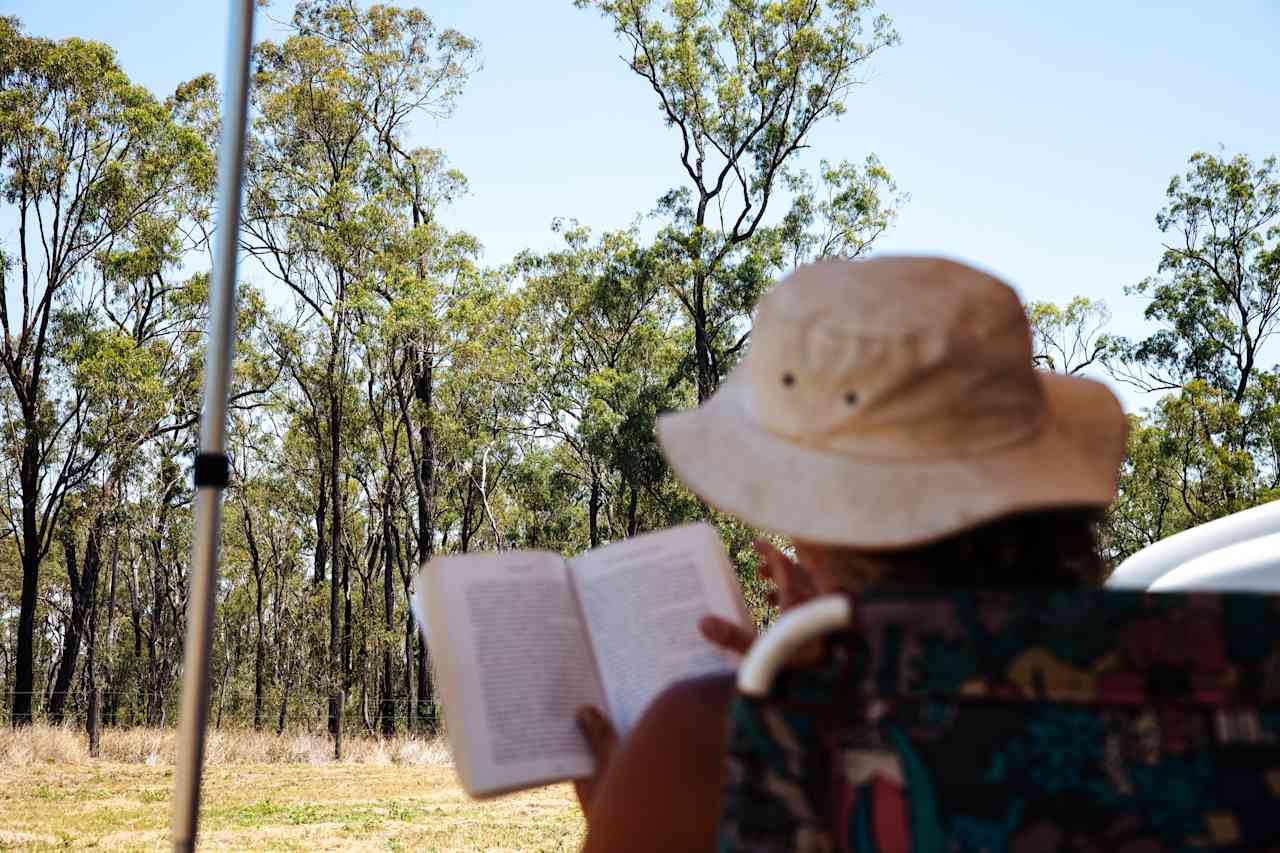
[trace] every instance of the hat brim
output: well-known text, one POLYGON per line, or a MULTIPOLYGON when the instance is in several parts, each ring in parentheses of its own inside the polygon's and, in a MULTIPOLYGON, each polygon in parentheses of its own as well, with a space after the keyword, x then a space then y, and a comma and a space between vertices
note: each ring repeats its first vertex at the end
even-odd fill
POLYGON ((868 458, 802 445, 765 430, 749 416, 747 383, 731 378, 706 403, 694 410, 663 415, 656 426, 660 444, 674 473, 690 490, 715 507, 761 530, 817 544, 875 549, 893 549, 928 543, 1008 514, 1054 508, 1105 507, 1115 499, 1118 471, 1124 455, 1127 422, 1117 399, 1103 384, 1084 379, 1042 372, 1041 379, 1049 409, 1043 429, 1033 438, 1010 447, 958 459, 891 460, 868 458))

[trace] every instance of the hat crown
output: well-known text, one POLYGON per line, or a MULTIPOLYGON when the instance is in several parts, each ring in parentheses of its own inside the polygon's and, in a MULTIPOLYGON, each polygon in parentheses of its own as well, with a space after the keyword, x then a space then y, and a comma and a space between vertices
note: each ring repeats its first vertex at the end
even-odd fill
POLYGON ((1030 331, 1021 303, 1012 289, 994 277, 966 265, 937 258, 881 257, 862 261, 828 260, 800 267, 759 301, 745 366, 753 418, 766 429, 800 443, 870 457, 897 458, 955 457, 1012 444, 1037 432, 1046 406, 1033 364, 1030 331))

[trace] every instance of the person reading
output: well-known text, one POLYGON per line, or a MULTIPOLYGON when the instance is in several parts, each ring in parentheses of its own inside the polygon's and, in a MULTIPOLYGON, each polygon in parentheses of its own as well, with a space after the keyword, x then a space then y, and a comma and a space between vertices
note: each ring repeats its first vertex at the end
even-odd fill
MULTIPOLYGON (((821 593, 859 593, 888 586, 1076 587, 1099 584, 1104 574, 1093 527, 1115 496, 1128 424, 1117 398, 1101 383, 1034 370, 1030 329, 1014 290, 985 272, 949 260, 921 257, 881 257, 862 261, 829 260, 799 268, 759 301, 749 351, 714 396, 695 411, 667 415, 659 421, 658 436, 671 469, 699 498, 765 532, 791 541, 793 557, 766 540, 759 541, 760 573, 776 585, 776 602, 783 610, 821 593)), ((667 688, 621 740, 604 710, 587 702, 578 715, 598 762, 596 773, 578 785, 588 824, 586 851, 713 851, 726 766, 726 715, 734 691, 731 677, 713 675, 667 688)), ((727 650, 743 651, 753 638, 744 626, 711 613, 701 622, 704 634, 727 650)))

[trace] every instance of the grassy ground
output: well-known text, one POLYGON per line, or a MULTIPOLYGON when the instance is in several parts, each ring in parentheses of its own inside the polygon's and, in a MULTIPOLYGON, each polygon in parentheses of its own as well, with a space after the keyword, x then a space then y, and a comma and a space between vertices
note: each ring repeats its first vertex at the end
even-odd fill
MULTIPOLYGON (((452 768, 442 763, 218 763, 206 768, 201 823, 201 850, 576 850, 581 844, 583 827, 571 788, 563 785, 481 803, 470 801, 457 786, 452 768)), ((173 779, 172 766, 114 761, 37 762, 0 762, 0 850, 51 850, 60 849, 149 850, 166 849, 173 779)))

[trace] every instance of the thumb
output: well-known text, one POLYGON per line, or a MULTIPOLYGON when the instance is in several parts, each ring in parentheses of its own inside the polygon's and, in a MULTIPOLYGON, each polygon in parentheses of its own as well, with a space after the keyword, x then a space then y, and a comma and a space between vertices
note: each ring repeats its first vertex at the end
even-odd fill
POLYGON ((718 616, 709 615, 702 618, 698 624, 699 629, 705 639, 721 649, 738 654, 745 654, 755 640, 755 631, 718 616))

